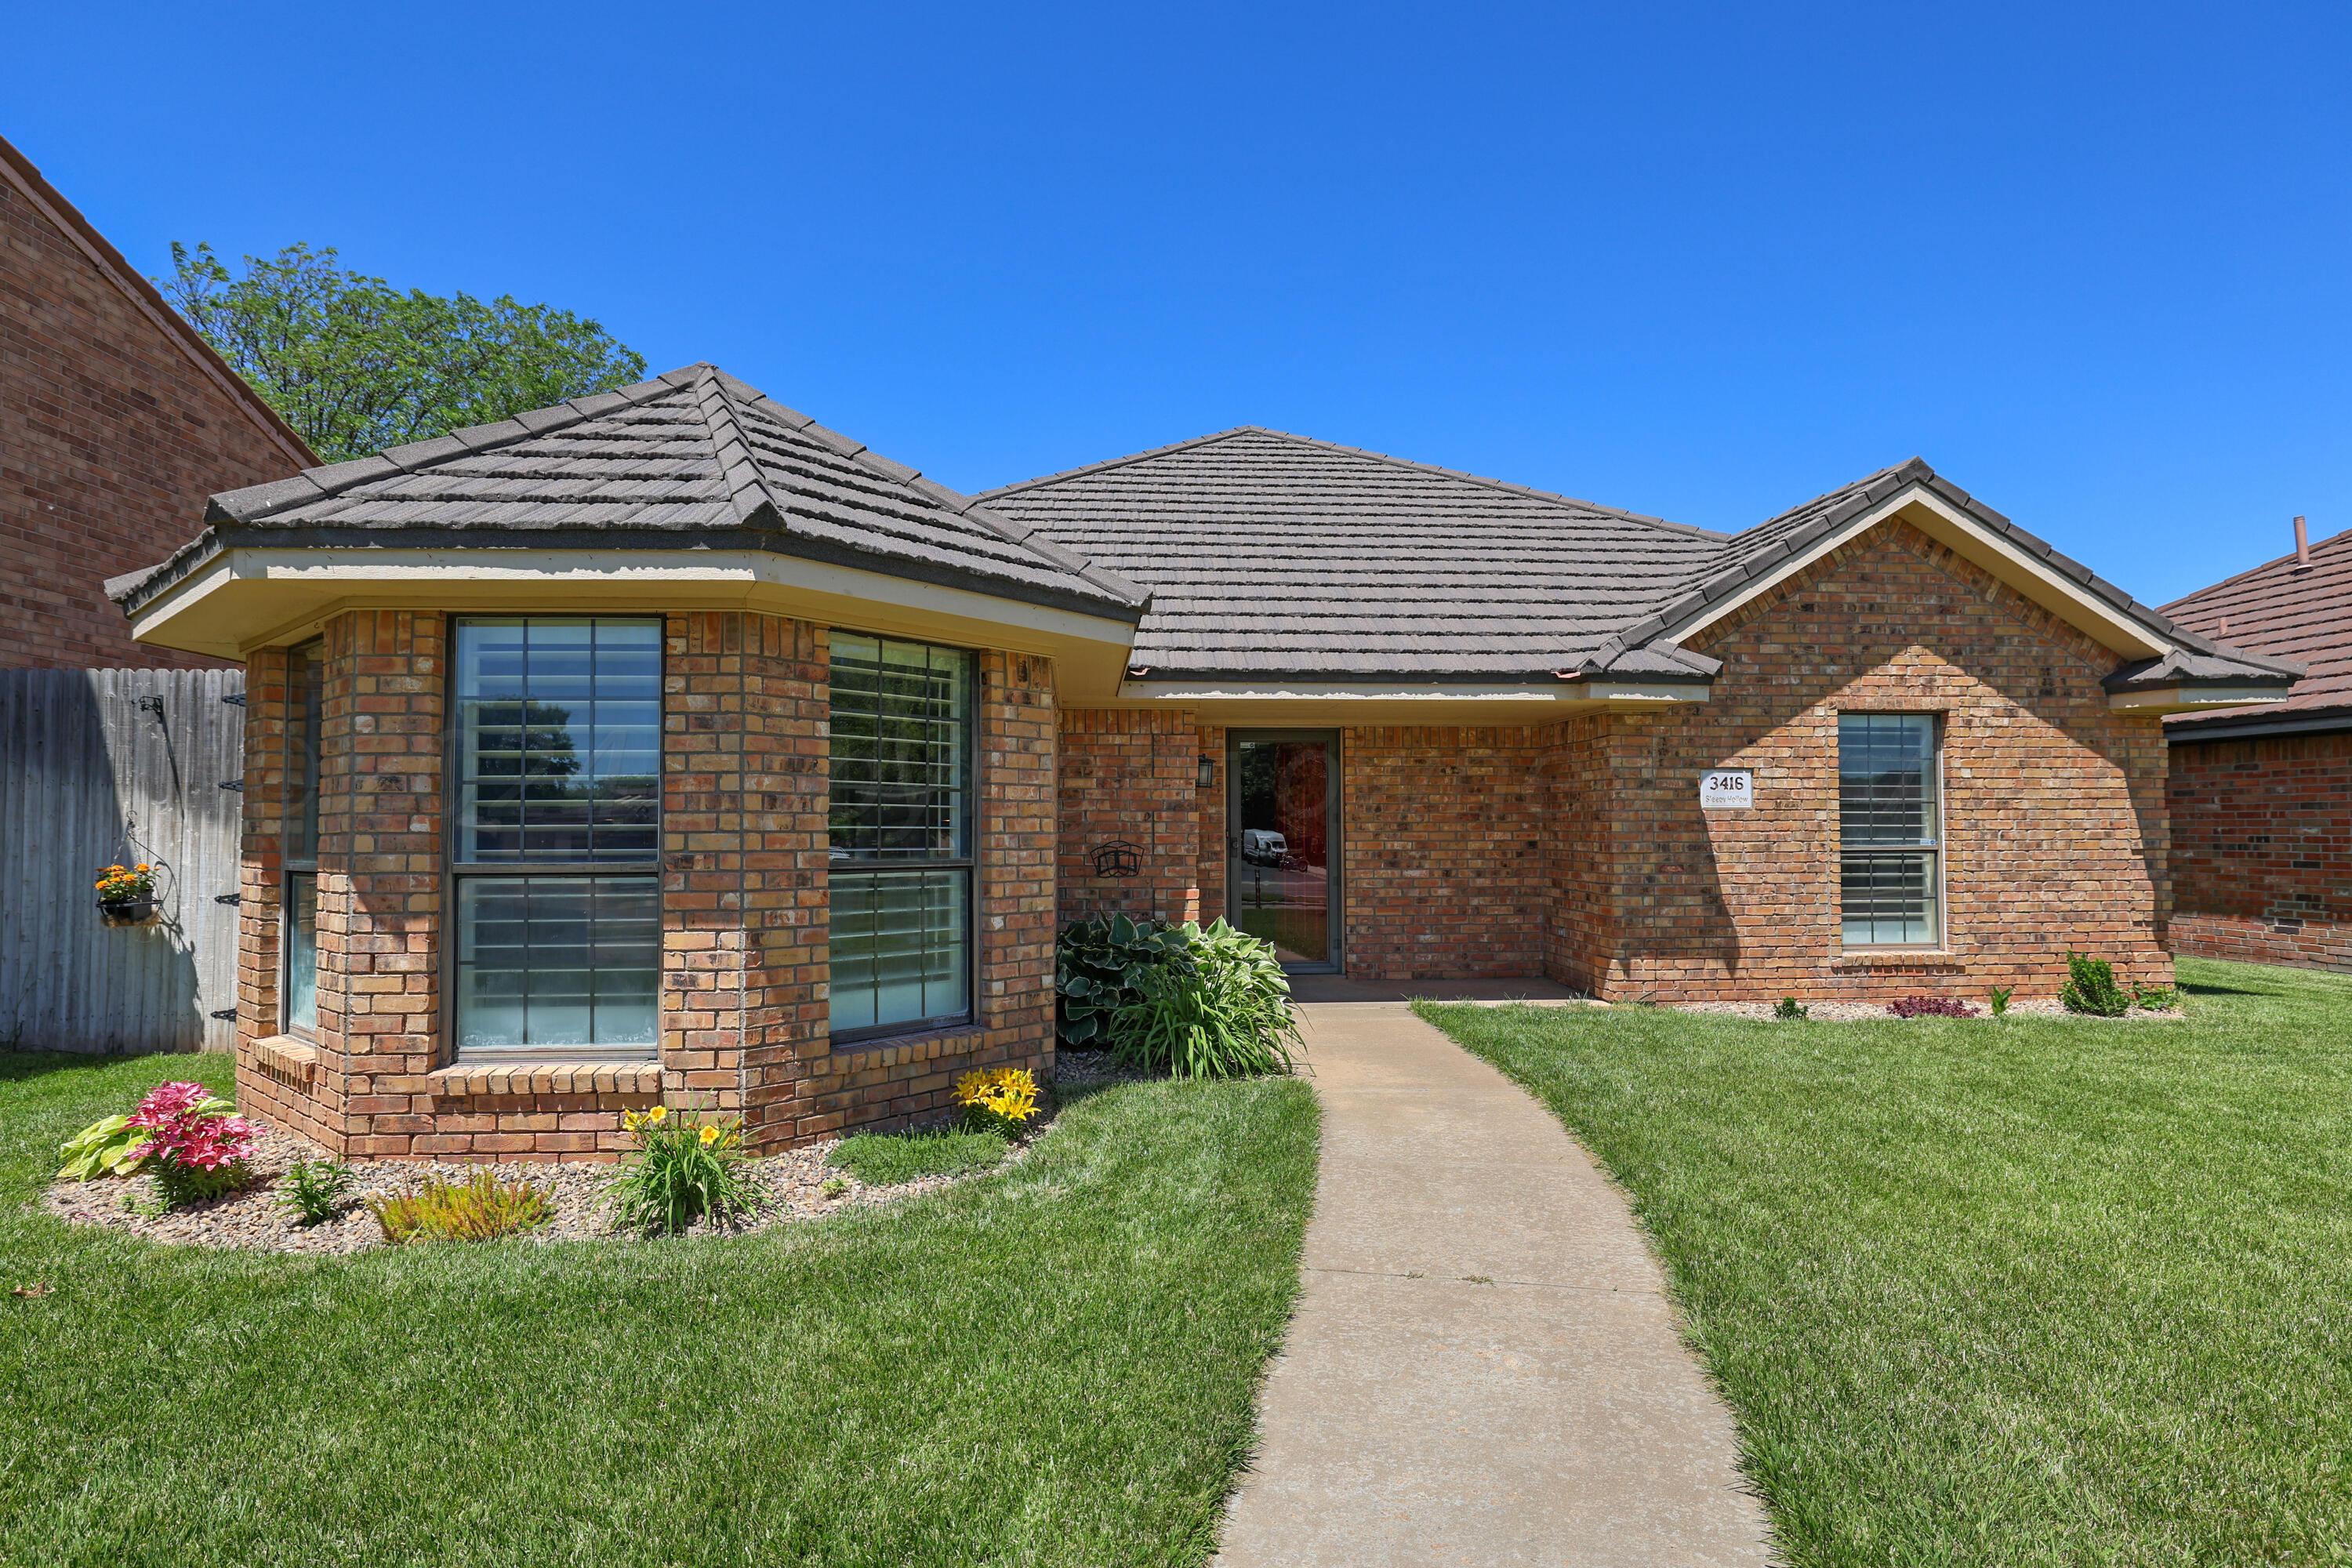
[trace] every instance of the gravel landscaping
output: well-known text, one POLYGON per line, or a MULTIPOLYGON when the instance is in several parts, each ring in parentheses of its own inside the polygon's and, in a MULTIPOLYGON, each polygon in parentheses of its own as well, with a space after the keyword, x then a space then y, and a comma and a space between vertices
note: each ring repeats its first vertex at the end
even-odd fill
MULTIPOLYGON (((1889 1012, 1885 1003, 1820 1002, 1811 1003, 1805 1021, 1835 1022, 1945 1021, 1990 1023, 1997 1021, 1983 1000, 1969 999, 1976 1012, 1969 1019, 1900 1020, 1889 1012)), ((2035 999, 2013 998, 2007 1010, 2009 1019, 2027 1016, 2079 1018, 2093 1022, 2178 1021, 2187 1016, 2179 1005, 2159 1011, 2134 1007, 2129 1013, 2111 1019, 2067 1012, 2056 997, 2035 999)), ((1661 1010, 1703 1015, 1768 1020, 1774 1017, 1773 1003, 1716 1003, 1660 1004, 1661 1010)))

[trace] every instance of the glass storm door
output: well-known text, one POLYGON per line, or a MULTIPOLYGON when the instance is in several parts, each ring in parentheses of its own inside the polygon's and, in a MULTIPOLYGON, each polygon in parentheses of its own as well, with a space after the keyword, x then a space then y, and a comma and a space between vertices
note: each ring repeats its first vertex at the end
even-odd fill
POLYGON ((1286 968, 1337 969, 1339 960, 1339 746, 1336 735, 1325 732, 1233 732, 1228 748, 1228 918, 1236 927, 1271 942, 1286 968))

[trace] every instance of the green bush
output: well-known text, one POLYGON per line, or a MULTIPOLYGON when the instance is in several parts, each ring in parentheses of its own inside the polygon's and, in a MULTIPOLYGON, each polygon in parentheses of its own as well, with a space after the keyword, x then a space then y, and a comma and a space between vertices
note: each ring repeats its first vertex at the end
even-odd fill
POLYGON ((638 1149, 611 1184, 615 1228, 651 1235, 681 1232, 699 1217, 724 1224, 744 1217, 758 1209, 758 1191, 740 1168, 746 1157, 739 1119, 705 1120, 692 1115, 670 1116, 666 1107, 656 1106, 646 1111, 625 1113, 623 1126, 637 1139, 638 1149))
POLYGON ((1270 943, 1230 927, 1221 919, 1205 930, 1190 921, 1181 928, 1187 961, 1141 970, 1139 994, 1111 1016, 1108 1037, 1114 1056, 1124 1064, 1181 1079, 1211 1079, 1292 1070, 1294 1049, 1303 1050, 1286 978, 1270 943))
POLYGON ((2117 984, 2110 962, 2069 951, 2066 955, 2070 977, 2061 990, 2062 1005, 2070 1012, 2109 1017, 2121 1016, 2128 1011, 2131 1001, 2117 984))
POLYGON ((1097 1049, 1107 1043, 1110 1019, 1122 1008, 1141 997, 1142 975, 1166 965, 1187 966, 1192 960, 1182 928, 1157 919, 1135 920, 1123 914, 1094 917, 1070 924, 1059 937, 1056 952, 1057 1035, 1064 1045, 1097 1049))
POLYGON ((289 1164, 280 1184, 280 1204, 303 1226, 314 1226, 336 1217, 355 1179, 352 1170, 344 1163, 332 1160, 296 1161, 289 1164))
POLYGON ((889 1186, 931 1175, 954 1175, 990 1168, 1003 1161, 1009 1146, 1003 1131, 993 1128, 887 1134, 856 1134, 843 1141, 831 1154, 827 1164, 846 1171, 868 1186, 889 1186))
POLYGON ((1809 1016, 1809 1007, 1796 999, 1793 995, 1784 995, 1775 1006, 1773 1016, 1778 1020, 1802 1020, 1809 1016))
MULTIPOLYGON (((144 1129, 130 1127, 127 1114, 114 1114, 97 1121, 60 1146, 61 1167, 58 1173, 59 1179, 87 1181, 108 1175, 121 1176, 133 1174, 147 1163, 147 1148, 153 1135, 144 1129)), ((226 1109, 226 1102, 210 1102, 226 1109)))
POLYGON ((2004 1016, 2008 1008, 2015 987, 1993 987, 1989 992, 1989 1002, 1991 1014, 1996 1017, 2004 1016))
POLYGON ((2163 985, 2143 988, 2136 984, 2132 988, 2133 999, 2136 1005, 2147 1011, 2168 1011, 2177 1004, 2178 994, 2174 987, 2163 985))
POLYGON ((542 1192, 520 1180, 500 1184, 489 1171, 478 1169, 462 1185, 438 1177, 429 1178, 417 1194, 368 1200, 387 1243, 401 1245, 418 1240, 484 1241, 516 1234, 545 1225, 552 1217, 552 1205, 542 1192))

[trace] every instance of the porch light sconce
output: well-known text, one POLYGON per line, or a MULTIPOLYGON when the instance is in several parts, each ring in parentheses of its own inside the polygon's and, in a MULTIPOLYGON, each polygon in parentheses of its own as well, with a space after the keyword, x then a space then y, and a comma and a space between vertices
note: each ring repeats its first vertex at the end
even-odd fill
POLYGON ((1213 760, 1205 754, 1198 758, 1196 783, 1200 788, 1206 789, 1213 786, 1215 780, 1215 769, 1213 760))

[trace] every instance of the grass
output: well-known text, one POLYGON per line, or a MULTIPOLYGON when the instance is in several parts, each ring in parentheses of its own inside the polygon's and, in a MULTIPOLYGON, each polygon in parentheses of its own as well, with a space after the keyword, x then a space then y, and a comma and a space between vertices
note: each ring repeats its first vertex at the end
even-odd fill
POLYGON ((1758 1023, 1656 1011, 1423 1006, 1423 1015, 1543 1099, 1623 1184, 1660 1251, 1696 1344, 1734 1407, 1748 1460, 1790 1558, 1797 1565, 2338 1563, 2352 1560, 2352 978, 2183 960, 2187 1023, 2021 1018, 1988 1023, 1758 1023))
POLYGON ((0 1562, 50 1564, 715 1564, 1198 1563, 1209 1550, 1222 1499, 1251 1436, 1253 1391, 1287 1317, 1316 1160, 1316 1106, 1304 1083, 1125 1084, 1066 1103, 1054 1131, 1019 1165, 906 1204, 732 1238, 425 1246, 325 1259, 178 1249, 61 1224, 27 1205, 62 1138, 167 1078, 199 1076, 226 1093, 223 1058, 89 1059, 0 1055, 0 1562))
POLYGON ((890 1185, 932 1175, 955 1175, 988 1169, 1003 1162, 1009 1146, 1003 1132, 992 1128, 980 1130, 945 1130, 894 1134, 856 1134, 843 1140, 828 1159, 828 1165, 846 1171, 868 1186, 890 1185))

